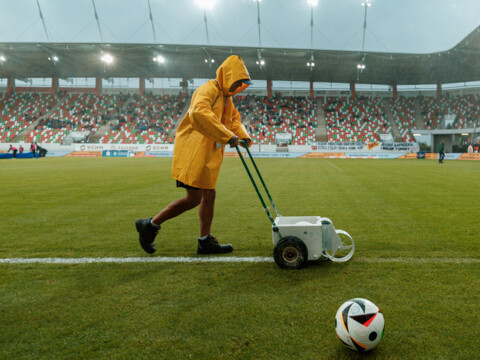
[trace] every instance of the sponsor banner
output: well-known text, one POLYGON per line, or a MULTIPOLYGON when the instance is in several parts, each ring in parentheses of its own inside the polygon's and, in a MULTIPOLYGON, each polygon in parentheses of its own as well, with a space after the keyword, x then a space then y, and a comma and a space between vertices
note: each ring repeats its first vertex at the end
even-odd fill
POLYGON ((411 152, 415 153, 419 151, 419 147, 417 143, 410 143, 406 142, 398 143, 400 142, 396 142, 394 143, 380 143, 380 148, 377 150, 388 151, 407 152, 411 152))
POLYGON ((384 151, 407 152, 417 152, 419 148, 417 143, 413 143, 403 142, 399 143, 389 142, 372 142, 368 143, 358 142, 345 142, 341 143, 331 142, 319 142, 312 144, 311 148, 315 151, 328 151, 332 152, 347 151, 384 151))
POLYGON ((310 152, 300 157, 303 158, 340 158, 345 156, 345 153, 338 153, 326 152, 328 153, 320 152, 310 152))
POLYGON ((366 152, 368 153, 345 153, 345 158, 357 158, 366 159, 364 158, 371 159, 395 159, 403 155, 404 154, 398 153, 370 153, 366 152))
POLYGON ((460 155, 459 160, 480 160, 480 153, 464 153, 460 155))
POLYGON ((148 157, 173 157, 173 151, 147 151, 149 152, 145 152, 145 156, 148 157))
MULTIPOLYGON (((237 152, 233 153, 235 152, 224 152, 224 158, 238 158, 239 156, 237 152)), ((244 153, 241 154, 245 157, 247 155, 244 153)))
MULTIPOLYGON (((398 158, 400 159, 417 159, 418 157, 417 158, 417 153, 410 153, 403 155, 398 158)), ((425 159, 425 155, 424 153, 423 159, 425 159)))
POLYGON ((364 144, 360 142, 350 142, 340 143, 322 142, 318 142, 313 144, 312 145, 312 150, 317 151, 327 151, 336 152, 344 150, 348 151, 363 150, 364 148, 364 144))
POLYGON ((75 151, 65 155, 68 157, 94 157, 101 156, 102 154, 101 152, 97 151, 75 151))
MULTIPOLYGON (((457 160, 462 154, 460 153, 445 153, 445 160, 457 160)), ((438 160, 439 156, 438 153, 426 153, 425 155, 425 159, 436 160, 438 160)))
POLYGON ((102 152, 102 156, 105 157, 131 157, 135 155, 135 151, 119 150, 120 151, 114 150, 107 150, 102 152))
POLYGON ((142 151, 146 152, 155 151, 173 151, 173 144, 95 144, 83 143, 81 144, 74 144, 74 150, 77 151, 101 151, 101 152, 109 150, 112 151, 125 151, 123 150, 132 151, 142 151))
POLYGON ((276 153, 278 152, 271 153, 273 152, 266 152, 264 153, 254 153, 252 154, 254 158, 299 158, 306 154, 304 153, 296 153, 282 152, 276 153))

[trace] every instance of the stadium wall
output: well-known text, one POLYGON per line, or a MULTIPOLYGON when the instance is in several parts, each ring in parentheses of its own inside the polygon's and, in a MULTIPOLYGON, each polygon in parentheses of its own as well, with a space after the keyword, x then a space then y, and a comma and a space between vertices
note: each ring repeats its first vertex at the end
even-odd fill
MULTIPOLYGON (((418 149, 412 147, 409 151, 400 151, 402 142, 396 147, 391 144, 378 143, 373 147, 368 144, 356 143, 332 144, 324 143, 318 143, 314 145, 296 146, 289 146, 287 151, 279 151, 275 145, 252 145, 250 150, 256 157, 279 158, 329 158, 380 159, 437 159, 439 154, 417 152, 418 149), (386 151, 385 148, 392 148, 386 151)), ((80 157, 173 157, 173 144, 92 144, 86 143, 69 145, 51 144, 40 144, 48 150, 47 157, 61 157, 65 156, 80 157)), ((445 160, 480 160, 480 153, 445 153, 445 160)), ((11 144, 18 148, 21 143, 0 143, 0 158, 11 157, 11 153, 5 154, 11 144)), ((237 151, 226 146, 225 157, 238 157, 237 151)))

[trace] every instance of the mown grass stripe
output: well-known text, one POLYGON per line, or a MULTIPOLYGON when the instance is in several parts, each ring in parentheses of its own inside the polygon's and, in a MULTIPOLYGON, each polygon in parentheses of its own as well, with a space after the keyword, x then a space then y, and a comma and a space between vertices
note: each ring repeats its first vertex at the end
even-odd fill
MULTIPOLYGON (((48 264, 78 264, 101 263, 229 263, 251 263, 274 262, 273 258, 269 257, 127 257, 123 258, 119 257, 94 258, 90 257, 83 257, 81 258, 4 258, 0 259, 0 264, 29 264, 33 263, 48 264)), ((355 262, 374 263, 393 263, 420 264, 443 263, 457 263, 480 264, 480 259, 476 258, 411 258, 399 257, 397 258, 355 258, 351 260, 355 262)))

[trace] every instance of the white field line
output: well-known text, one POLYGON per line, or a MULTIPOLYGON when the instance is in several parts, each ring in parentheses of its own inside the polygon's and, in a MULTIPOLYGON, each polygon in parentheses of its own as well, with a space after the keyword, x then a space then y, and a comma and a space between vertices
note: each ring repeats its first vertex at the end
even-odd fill
MULTIPOLYGON (((0 264, 80 264, 103 263, 113 263, 117 264, 124 263, 270 263, 275 261, 272 257, 214 257, 124 257, 116 258, 112 257, 100 258, 85 257, 81 258, 0 258, 0 264)), ((350 261, 365 263, 391 263, 414 264, 432 264, 453 263, 480 264, 480 258, 407 258, 403 257, 393 258, 354 258, 350 261)))
POLYGON ((342 172, 344 172, 344 170, 338 167, 327 160, 326 163, 329 165, 342 172))

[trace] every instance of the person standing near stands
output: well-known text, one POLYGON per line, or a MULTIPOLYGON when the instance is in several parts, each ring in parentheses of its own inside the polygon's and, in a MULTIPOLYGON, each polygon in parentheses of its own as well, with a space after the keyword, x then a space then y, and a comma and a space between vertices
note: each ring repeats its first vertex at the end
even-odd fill
POLYGON ((441 140, 440 144, 439 145, 439 152, 438 150, 439 158, 439 163, 443 163, 443 160, 445 156, 444 149, 444 140, 441 140))
POLYGON ((19 148, 19 153, 22 154, 24 150, 23 146, 21 144, 19 148))
POLYGON ((216 192, 215 188, 224 153, 224 148, 227 143, 232 147, 238 146, 240 139, 245 140, 247 146, 251 145, 251 139, 241 121, 240 114, 233 104, 232 96, 247 88, 252 83, 242 58, 236 55, 232 55, 225 60, 216 71, 216 79, 210 80, 195 91, 192 97, 189 109, 177 130, 173 157, 172 176, 176 181, 176 187, 183 187, 186 191, 186 196, 172 202, 157 214, 151 218, 137 220, 135 224, 139 235, 139 242, 144 251, 151 254, 156 251, 154 240, 163 223, 189 210, 199 206, 200 231, 198 241, 197 254, 209 254, 228 253, 234 250, 231 244, 221 245, 211 233, 211 225, 213 220, 216 192))
POLYGON ((7 154, 8 152, 12 151, 12 157, 15 158, 16 158, 17 153, 17 149, 11 145, 10 146, 10 147, 8 151, 7 150, 7 154))
POLYGON ((35 144, 32 142, 30 146, 30 149, 33 155, 33 158, 36 158, 36 144, 35 144))

